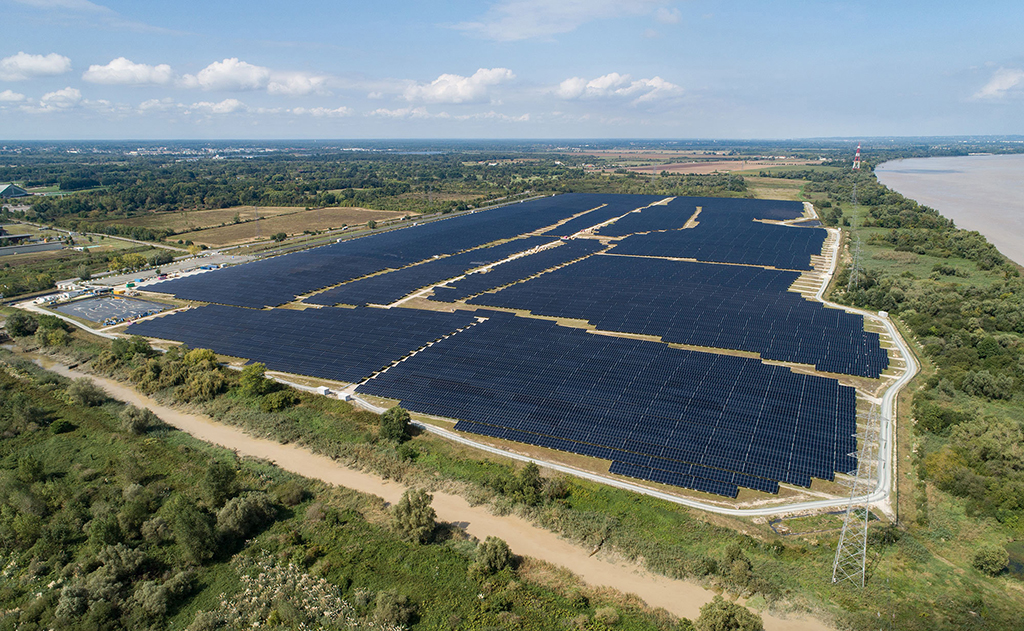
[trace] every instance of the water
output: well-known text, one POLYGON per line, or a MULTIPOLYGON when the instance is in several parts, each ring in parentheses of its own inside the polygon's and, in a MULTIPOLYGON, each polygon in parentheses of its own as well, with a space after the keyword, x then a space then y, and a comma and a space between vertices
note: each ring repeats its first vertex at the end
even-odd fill
POLYGON ((1024 154, 1008 155, 923 158, 916 158, 887 162, 875 168, 875 172, 880 182, 907 197, 937 210, 944 216, 953 220, 958 227, 980 232, 1006 256, 1019 264, 1024 264, 1024 154))

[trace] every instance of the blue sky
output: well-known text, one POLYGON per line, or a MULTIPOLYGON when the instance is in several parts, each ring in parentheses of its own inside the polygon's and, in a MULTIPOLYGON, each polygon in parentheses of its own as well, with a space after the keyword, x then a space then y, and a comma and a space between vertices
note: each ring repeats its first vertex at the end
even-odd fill
POLYGON ((113 0, 0 0, 5 27, 0 38, 0 131, 1 139, 364 138, 770 138, 996 134, 1024 134, 1024 2, 879 2, 656 0, 333 1, 222 0, 161 2, 113 0))

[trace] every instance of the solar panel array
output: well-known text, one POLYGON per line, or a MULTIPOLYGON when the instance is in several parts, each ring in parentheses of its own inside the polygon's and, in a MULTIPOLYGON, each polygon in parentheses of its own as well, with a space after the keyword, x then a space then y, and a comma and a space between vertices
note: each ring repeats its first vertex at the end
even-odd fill
POLYGON ((864 331, 863 317, 808 300, 786 289, 799 277, 799 273, 736 265, 722 265, 598 254, 530 280, 470 299, 469 304, 525 310, 537 315, 588 320, 597 329, 658 336, 666 342, 756 352, 764 359, 811 364, 824 371, 876 378, 888 365, 888 357, 876 333, 864 331))
POLYGON ((751 359, 675 349, 659 343, 596 335, 541 320, 477 311, 489 320, 445 339, 359 386, 359 392, 399 399, 407 409, 461 420, 456 429, 612 460, 614 472, 734 497, 740 486, 776 493, 780 481, 808 487, 812 477, 833 480, 834 472, 854 469, 855 391, 830 379, 797 373, 751 359))
POLYGON ((439 287, 434 289, 431 300, 442 302, 453 302, 527 278, 549 269, 589 255, 605 247, 600 241, 589 239, 572 239, 557 247, 551 248, 493 267, 485 273, 474 273, 452 283, 450 287, 439 287))
POLYGON ((570 236, 582 230, 598 225, 615 217, 621 216, 634 210, 664 199, 664 196, 650 195, 614 195, 592 194, 584 196, 592 200, 591 205, 596 209, 574 218, 559 226, 546 232, 545 234, 557 236, 570 236))
POLYGON ((364 237, 222 269, 200 275, 165 281, 148 287, 149 291, 172 294, 181 299, 259 308, 279 305, 292 301, 297 296, 389 269, 396 269, 440 255, 452 254, 547 227, 561 220, 593 207, 592 196, 570 194, 530 201, 391 231, 372 234, 364 237))
POLYGON ((209 305, 167 316, 133 324, 127 330, 128 334, 180 341, 193 348, 208 348, 219 354, 263 362, 271 370, 300 374, 344 382, 357 382, 425 345, 475 321, 470 312, 447 313, 415 310, 362 308, 358 309, 257 310, 215 305, 209 305))
POLYGON ((359 391, 399 399, 412 410, 458 419, 456 429, 612 460, 610 472, 735 498, 740 487, 775 493, 781 481, 808 487, 812 478, 832 479, 835 472, 855 469, 855 392, 832 379, 800 374, 752 359, 674 349, 662 343, 591 334, 547 321, 487 311, 445 313, 407 309, 339 308, 266 311, 223 306, 271 307, 327 287, 333 288, 307 300, 319 304, 388 304, 416 290, 459 275, 470 269, 623 215, 599 234, 623 238, 610 252, 644 256, 594 254, 606 246, 595 240, 577 239, 497 266, 435 290, 433 300, 444 302, 476 296, 470 303, 531 310, 534 314, 587 319, 600 329, 660 336, 668 342, 759 352, 763 358, 815 364, 821 370, 876 377, 889 361, 876 336, 864 332, 861 318, 811 302, 787 290, 800 269, 808 269, 811 255, 819 254, 826 232, 816 227, 793 228, 756 222, 801 217, 801 203, 719 198, 676 198, 666 205, 650 206, 659 196, 571 195, 552 197, 391 231, 160 284, 152 289, 216 304, 132 325, 128 333, 175 340, 266 363, 269 369, 355 383, 375 374, 359 391), (781 269, 673 261, 651 256, 770 266, 781 269), (517 241, 488 249, 474 249, 505 238, 517 241), (682 229, 699 205, 696 228, 682 229), (541 237, 523 237, 567 220, 541 237), (570 262, 566 267, 518 282, 570 262))
POLYGON ((432 260, 409 267, 344 284, 308 298, 303 301, 311 304, 326 305, 345 304, 349 305, 390 304, 419 289, 463 274, 468 270, 495 262, 553 241, 550 237, 526 237, 507 242, 493 247, 477 249, 447 257, 432 260))
POLYGON ((798 230, 792 227, 758 222, 754 219, 792 219, 802 215, 801 202, 704 198, 676 198, 667 205, 651 206, 638 213, 633 213, 599 230, 600 235, 617 237, 628 236, 613 249, 616 254, 685 258, 703 261, 771 266, 782 269, 810 270, 810 256, 820 254, 827 232, 823 229, 798 230), (694 228, 682 229, 699 205, 702 209, 694 228))

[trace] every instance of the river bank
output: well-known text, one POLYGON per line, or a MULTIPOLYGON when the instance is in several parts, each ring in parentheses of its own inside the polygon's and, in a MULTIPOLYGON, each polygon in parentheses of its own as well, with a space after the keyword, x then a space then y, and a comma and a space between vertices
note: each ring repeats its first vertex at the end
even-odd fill
POLYGON ((1006 256, 1018 264, 1024 264, 1024 154, 920 158, 891 161, 877 166, 875 172, 879 182, 909 198, 935 209, 955 222, 958 227, 980 232, 1006 256))

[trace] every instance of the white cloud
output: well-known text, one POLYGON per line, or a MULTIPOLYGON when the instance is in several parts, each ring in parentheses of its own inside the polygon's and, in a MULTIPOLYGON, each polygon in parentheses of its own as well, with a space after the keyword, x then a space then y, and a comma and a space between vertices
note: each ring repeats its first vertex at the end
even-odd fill
POLYGON ((104 65, 90 65, 89 69, 83 74, 82 79, 88 82, 102 84, 109 84, 137 85, 152 84, 163 85, 171 82, 174 78, 174 74, 170 66, 166 64, 155 65, 137 64, 123 57, 119 57, 104 65))
POLYGON ((513 116, 500 113, 492 111, 457 116, 453 117, 458 120, 493 120, 505 122, 527 122, 531 119, 529 113, 518 116, 513 116))
POLYGON ((10 89, 0 92, 0 102, 20 102, 26 100, 25 95, 8 90, 10 89))
POLYGON ((210 114, 228 114, 243 111, 248 111, 248 106, 237 99, 230 98, 216 103, 206 101, 194 103, 186 110, 186 113, 197 112, 204 112, 210 114))
POLYGON ((515 41, 540 37, 546 37, 569 32, 590 21, 634 15, 647 15, 669 3, 665 0, 560 0, 556 3, 549 0, 501 0, 491 6, 487 13, 478 21, 457 24, 454 28, 489 39, 500 41, 515 41))
POLYGON ((75 108, 83 102, 82 95, 79 90, 71 87, 66 88, 44 94, 37 105, 23 105, 22 109, 29 112, 40 113, 60 112, 69 110, 75 108))
POLYGON ((241 61, 237 58, 228 58, 218 62, 213 62, 195 75, 185 75, 182 79, 182 84, 187 87, 198 87, 208 90, 218 90, 237 91, 261 89, 267 87, 270 81, 271 75, 270 69, 241 61))
POLYGON ((633 80, 629 74, 622 75, 614 72, 589 80, 579 77, 572 77, 561 82, 553 91, 558 97, 568 100, 624 97, 633 99, 632 104, 643 103, 681 94, 682 88, 665 80, 658 76, 648 79, 633 80))
POLYGON ((291 96, 315 94, 325 94, 328 77, 295 72, 296 73, 273 73, 267 88, 269 94, 291 96))
POLYGON ((655 13, 655 18, 659 23, 666 24, 678 24, 681 20, 681 13, 679 9, 673 8, 660 7, 655 13))
POLYGON ((334 109, 322 107, 308 108, 299 107, 289 110, 296 115, 308 115, 319 118, 326 117, 341 117, 353 115, 353 112, 350 108, 342 106, 334 109))
POLYGON ((69 58, 55 53, 44 55, 36 55, 20 52, 15 55, 0 59, 0 80, 14 81, 37 77, 61 75, 71 70, 71 62, 69 58))
POLYGON ((415 84, 406 88, 404 94, 405 98, 410 101, 422 101, 440 103, 455 103, 478 102, 486 99, 488 88, 506 81, 514 80, 515 76, 508 68, 480 68, 470 77, 452 74, 443 74, 429 84, 415 84))
POLYGON ((173 99, 169 97, 166 97, 162 99, 150 99, 142 103, 138 106, 138 110, 142 113, 151 112, 160 112, 183 108, 183 104, 178 103, 173 99))
POLYGON ((398 118, 405 119, 409 118, 416 119, 421 119, 439 117, 447 118, 448 114, 432 115, 423 107, 416 108, 408 108, 390 109, 380 108, 370 112, 370 116, 376 116, 388 118, 398 118))
POLYGON ((1024 70, 1009 68, 999 68, 993 75, 987 84, 974 94, 974 99, 997 99, 1005 96, 1012 91, 1019 87, 1024 87, 1024 70))

